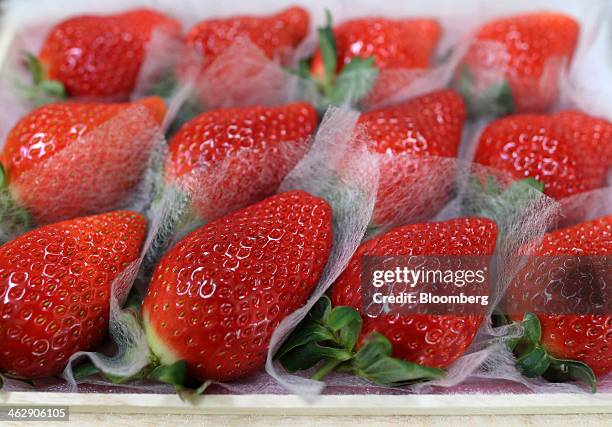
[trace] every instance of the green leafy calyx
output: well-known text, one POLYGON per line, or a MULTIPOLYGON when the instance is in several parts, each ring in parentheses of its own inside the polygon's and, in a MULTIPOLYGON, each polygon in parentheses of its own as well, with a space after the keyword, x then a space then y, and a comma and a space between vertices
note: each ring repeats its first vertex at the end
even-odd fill
POLYGON ((485 115, 501 116, 511 114, 515 111, 515 107, 513 98, 511 88, 507 80, 503 79, 485 88, 478 87, 475 76, 466 63, 461 68, 458 78, 454 81, 454 87, 462 96, 465 101, 468 112, 471 117, 475 117, 485 115))
POLYGON ((550 381, 555 382, 562 382, 574 380, 584 382, 588 384, 592 392, 596 392, 597 384, 596 378, 592 370, 587 364, 577 361, 560 359, 551 355, 541 343, 541 326, 538 318, 535 314, 527 312, 524 316, 521 325, 523 329, 523 333, 521 337, 510 343, 516 356, 516 362, 517 366, 525 376, 532 378, 541 376, 550 381))
POLYGON ((440 369, 428 367, 391 357, 392 346, 389 340, 380 333, 375 332, 367 336, 361 346, 357 346, 362 326, 362 318, 354 308, 343 306, 332 308, 330 299, 325 295, 315 305, 304 320, 292 334, 277 353, 276 357, 288 372, 293 372, 318 367, 311 379, 321 380, 331 371, 346 372, 363 378, 376 384, 388 386, 399 386, 427 380, 438 379, 445 376, 445 372, 440 369))
POLYGON ((374 62, 374 57, 353 57, 351 61, 344 65, 338 74, 338 55, 336 42, 332 26, 332 17, 330 11, 326 9, 326 25, 317 29, 318 43, 323 65, 322 75, 313 75, 310 71, 310 60, 301 60, 297 69, 288 70, 288 72, 301 78, 305 84, 303 86, 310 87, 314 86, 316 92, 321 99, 317 101, 320 110, 325 109, 329 104, 353 106, 370 91, 378 75, 378 70, 374 62))
POLYGON ((39 59, 33 54, 25 51, 23 54, 24 61, 32 77, 33 84, 29 85, 19 84, 18 85, 25 98, 31 101, 37 106, 62 100, 68 96, 64 84, 57 80, 47 79, 45 75, 44 68, 39 59))

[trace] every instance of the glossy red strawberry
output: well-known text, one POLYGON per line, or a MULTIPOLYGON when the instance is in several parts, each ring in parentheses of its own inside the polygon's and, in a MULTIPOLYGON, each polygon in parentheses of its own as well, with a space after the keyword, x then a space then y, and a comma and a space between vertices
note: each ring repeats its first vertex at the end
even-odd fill
MULTIPOLYGON (((441 28, 439 23, 432 19, 405 19, 397 20, 381 18, 361 18, 347 21, 334 27, 333 32, 336 44, 338 72, 354 58, 359 57, 363 58, 374 57, 374 62, 379 69, 391 69, 395 68, 410 69, 420 69, 429 67, 434 53, 441 35, 441 28)), ((317 77, 322 77, 324 73, 324 66, 321 52, 317 50, 311 64, 311 72, 317 77)))
POLYGON ((316 128, 317 114, 313 107, 305 103, 297 103, 276 107, 248 107, 213 110, 202 114, 188 122, 178 131, 169 144, 169 154, 166 166, 166 176, 169 183, 190 180, 194 198, 200 215, 208 220, 232 210, 246 206, 274 193, 284 177, 304 154, 309 146, 309 138, 316 128))
POLYGON ((475 113, 490 113, 507 114, 511 112, 541 112, 547 110, 558 95, 558 79, 563 69, 571 61, 577 42, 580 29, 578 23, 571 17, 557 13, 534 13, 498 19, 486 24, 478 30, 475 41, 470 48, 460 68, 462 74, 460 82, 461 90, 466 96, 468 104, 475 113))
POLYGON ((464 105, 459 95, 451 90, 443 90, 425 95, 394 106, 362 113, 359 123, 363 125, 369 136, 370 150, 383 155, 379 188, 372 223, 380 225, 394 219, 399 219, 398 210, 402 209, 409 210, 408 204, 422 206, 417 213, 414 209, 406 220, 425 220, 446 202, 449 194, 443 187, 444 176, 452 174, 453 168, 437 159, 428 162, 422 159, 429 156, 453 158, 457 156, 465 115, 464 105), (425 196, 427 200, 419 198, 425 196))
POLYGON ((129 264, 137 259, 145 236, 146 219, 136 212, 119 211, 65 221, 35 229, 0 247, 0 339, 2 343, 0 350, 0 372, 20 378, 38 378, 58 374, 64 369, 69 357, 77 351, 91 349, 103 339, 107 332, 110 306, 111 283, 129 264))
POLYGON ((532 177, 544 184, 544 193, 556 199, 595 189, 603 185, 608 167, 612 164, 612 124, 604 120, 594 118, 579 112, 563 112, 559 113, 537 115, 533 114, 513 115, 493 121, 485 129, 480 137, 475 158, 476 162, 507 172, 518 179, 532 177))
POLYGON ((148 9, 138 9, 114 15, 98 16, 79 16, 68 19, 54 26, 47 36, 40 51, 39 58, 43 73, 40 79, 59 81, 65 88, 67 95, 91 98, 108 98, 119 101, 128 99, 135 86, 147 52, 147 45, 156 31, 168 37, 178 38, 180 34, 180 23, 156 11, 148 9))
POLYGON ((332 215, 330 206, 323 200, 301 191, 293 191, 273 196, 259 203, 212 222, 188 235, 164 256, 157 267, 143 304, 143 319, 150 347, 164 366, 182 360, 186 361, 189 377, 194 380, 233 380, 253 373, 263 368, 272 332, 286 316, 304 304, 316 285, 327 262, 332 243, 332 215))
MULTIPOLYGON (((526 266, 517 276, 509 288, 505 298, 505 309, 510 318, 517 321, 522 319, 526 312, 533 312, 539 320, 542 335, 537 343, 553 358, 579 361, 587 364, 597 376, 603 376, 612 371, 612 354, 609 349, 612 344, 612 316, 609 311, 609 291, 606 282, 610 277, 611 270, 609 258, 612 253, 612 215, 600 218, 548 233, 544 237, 542 243, 531 252, 526 266)), ((553 359, 552 368, 558 363, 553 359)))
POLYGON ((362 257, 367 256, 415 256, 424 255, 488 256, 493 254, 498 233, 496 224, 492 220, 481 218, 460 218, 443 222, 415 224, 395 228, 362 244, 353 256, 345 270, 335 283, 331 291, 331 298, 334 306, 351 306, 362 312, 363 324, 361 332, 361 341, 372 332, 378 332, 388 338, 393 347, 393 356, 405 360, 427 366, 441 368, 447 367, 465 352, 475 336, 483 316, 476 314, 471 315, 391 314, 368 316, 363 314, 361 289, 362 257))
MULTIPOLYGON (((326 26, 318 29, 320 49, 315 52, 310 64, 310 73, 317 89, 323 96, 323 103, 340 104, 354 104, 358 102, 370 108, 380 103, 387 102, 400 91, 405 89, 429 68, 441 34, 440 24, 434 19, 404 19, 396 20, 375 17, 351 20, 332 28, 331 15, 328 13, 326 26), (325 58, 322 54, 322 49, 331 52, 325 58)), ((300 70, 300 74, 304 74, 305 70, 300 70)))
POLYGON ((45 105, 31 112, 19 121, 9 133, 0 157, 4 171, 4 191, 9 191, 16 204, 26 209, 37 224, 49 223, 115 208, 129 196, 131 191, 142 178, 158 135, 165 110, 162 98, 152 97, 132 103, 118 104, 102 104, 69 102, 45 105))
POLYGON ((187 45, 193 47, 203 60, 203 66, 207 66, 219 55, 237 41, 241 39, 248 39, 258 47, 271 59, 276 59, 286 65, 293 50, 306 36, 309 30, 309 15, 305 10, 299 7, 292 7, 275 14, 266 16, 241 16, 224 19, 208 19, 197 24, 186 34, 185 41, 187 45))

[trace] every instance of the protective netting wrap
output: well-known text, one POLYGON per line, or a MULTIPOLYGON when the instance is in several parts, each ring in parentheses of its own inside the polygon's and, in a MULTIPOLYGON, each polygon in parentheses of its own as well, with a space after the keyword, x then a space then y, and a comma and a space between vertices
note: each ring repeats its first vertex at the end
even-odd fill
POLYGON ((76 141, 41 163, 20 175, 11 185, 24 206, 45 206, 45 210, 36 216, 43 223, 55 222, 64 218, 64 200, 76 199, 82 211, 73 211, 74 216, 129 207, 135 210, 142 210, 147 206, 156 172, 160 172, 161 161, 165 153, 165 141, 159 126, 146 108, 140 104, 129 107, 95 129, 85 134, 76 141), (33 180, 38 183, 36 192, 20 191, 23 182, 28 186, 33 180), (69 165, 72 173, 67 175, 58 165, 69 165), (92 159, 96 159, 96 168, 92 169, 92 159))
MULTIPOLYGON (((79 128, 74 124, 75 139, 52 155, 38 162, 9 182, 8 187, 15 208, 11 211, 4 210, 0 223, 0 234, 5 241, 26 230, 15 230, 14 226, 23 215, 27 216, 30 227, 112 210, 127 209, 142 211, 147 208, 158 185, 166 150, 165 140, 159 124, 144 105, 134 104, 121 109, 109 119, 93 129, 79 128)), ((48 135, 43 137, 54 138, 48 135)))
POLYGON ((230 47, 226 49, 209 64, 204 72, 196 77, 195 89, 196 95, 203 110, 216 108, 255 105, 278 105, 291 101, 290 94, 288 90, 294 78, 285 71, 279 62, 269 59, 262 50, 247 38, 239 38, 230 47))
POLYGON ((356 126, 358 117, 356 112, 331 108, 325 115, 310 151, 307 155, 286 178, 281 186, 280 191, 301 189, 325 199, 332 206, 334 238, 332 250, 325 269, 316 288, 304 306, 283 320, 274 333, 270 343, 266 365, 266 371, 291 392, 297 393, 307 398, 311 398, 322 390, 324 384, 295 375, 286 374, 282 367, 273 361, 274 355, 286 337, 305 316, 314 304, 341 273, 364 235, 372 212, 378 184, 378 171, 376 157, 367 152, 363 135, 356 126))

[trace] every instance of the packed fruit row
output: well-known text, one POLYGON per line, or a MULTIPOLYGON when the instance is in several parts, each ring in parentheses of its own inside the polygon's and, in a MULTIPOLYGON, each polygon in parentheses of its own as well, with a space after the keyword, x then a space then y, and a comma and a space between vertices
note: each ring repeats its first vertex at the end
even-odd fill
POLYGON ((455 384, 477 372, 491 379, 513 379, 535 390, 544 380, 586 383, 592 390, 612 372, 612 316, 609 309, 610 254, 612 250, 612 196, 607 181, 612 162, 612 123, 589 112, 562 108, 559 99, 581 32, 579 21, 558 12, 543 12, 504 17, 485 24, 450 54, 434 59, 444 30, 437 19, 365 17, 333 24, 332 17, 310 37, 310 14, 298 6, 267 16, 237 16, 205 19, 185 32, 172 16, 146 8, 117 14, 73 17, 53 25, 37 53, 24 53, 20 66, 31 74, 31 82, 16 87, 29 111, 10 127, 1 150, 0 227, 0 382, 7 390, 41 386, 52 378, 75 385, 102 377, 110 384, 146 379, 168 383, 183 391, 202 393, 213 381, 236 381, 269 374, 285 386, 291 374, 324 382, 332 372, 386 387, 455 384), (363 306, 365 257, 486 257, 489 269, 490 305, 481 313, 382 313, 372 317, 363 306), (450 69, 449 78, 431 86, 433 72, 450 69), (504 356, 503 374, 493 372, 491 360, 504 356), (463 364, 459 374, 452 367, 476 352, 484 356, 463 364))

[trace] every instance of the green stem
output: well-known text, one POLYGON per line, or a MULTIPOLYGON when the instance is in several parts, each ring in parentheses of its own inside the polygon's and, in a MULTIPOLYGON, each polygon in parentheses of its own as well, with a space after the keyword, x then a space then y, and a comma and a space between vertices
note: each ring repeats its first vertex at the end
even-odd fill
POLYGON ((336 367, 342 363, 343 363, 343 361, 337 360, 329 360, 323 364, 321 368, 320 368, 312 375, 311 379, 316 380, 322 380, 329 372, 333 371, 336 367))

